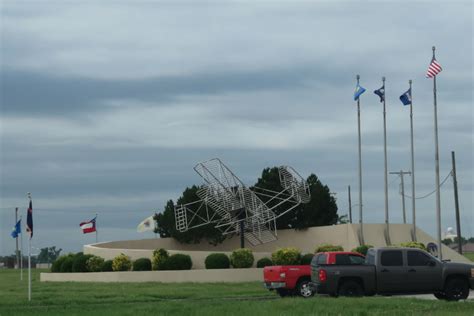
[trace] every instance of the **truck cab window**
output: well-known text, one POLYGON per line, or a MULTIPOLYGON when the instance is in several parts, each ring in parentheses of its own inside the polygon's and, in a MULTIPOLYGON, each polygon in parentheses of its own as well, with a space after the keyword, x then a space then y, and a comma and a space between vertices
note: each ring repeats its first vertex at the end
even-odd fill
POLYGON ((381 265, 384 266, 402 266, 403 262, 402 251, 392 250, 384 250, 381 255, 381 265))
POLYGON ((322 265, 326 264, 327 260, 327 255, 325 254, 320 254, 317 259, 316 264, 319 265, 324 264, 322 265))
POLYGON ((433 261, 429 256, 419 251, 409 251, 407 252, 408 266, 428 266, 431 261, 433 261))

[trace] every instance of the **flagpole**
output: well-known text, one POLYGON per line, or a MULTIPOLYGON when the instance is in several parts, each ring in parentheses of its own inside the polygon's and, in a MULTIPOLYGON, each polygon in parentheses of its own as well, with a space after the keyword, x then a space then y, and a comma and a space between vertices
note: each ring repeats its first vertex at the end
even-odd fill
MULTIPOLYGON (((23 230, 20 228, 21 229, 20 238, 20 250, 21 248, 20 255, 20 279, 22 282, 23 278, 23 237, 22 239, 23 234, 23 230)), ((20 223, 22 223, 22 217, 20 214, 20 223)))
POLYGON ((387 165, 387 146, 386 123, 386 106, 385 81, 385 77, 382 77, 383 87, 384 91, 383 92, 383 116, 384 138, 384 182, 385 204, 385 213, 386 235, 386 241, 387 245, 391 244, 390 238, 389 223, 389 217, 388 194, 388 185, 387 172, 388 174, 387 165))
POLYGON ((98 214, 96 212, 96 218, 95 222, 96 230, 96 245, 98 242, 98 235, 97 222, 97 218, 98 214))
MULTIPOLYGON (((17 233, 15 238, 16 244, 16 260, 17 270, 19 267, 20 262, 19 257, 18 240, 18 235, 17 233)), ((18 207, 16 207, 15 210, 15 231, 16 229, 16 225, 18 222, 18 207)))
POLYGON ((413 241, 417 241, 416 232, 416 214, 415 201, 416 197, 415 192, 415 176, 414 153, 414 141, 413 122, 413 118, 412 97, 413 93, 412 92, 412 80, 409 80, 410 102, 410 117, 411 139, 411 165, 412 187, 412 211, 413 237, 412 235, 413 241))
POLYGON ((28 300, 31 301, 31 237, 29 240, 29 244, 28 261, 28 300))
MULTIPOLYGON (((441 217, 440 194, 440 188, 439 165, 439 157, 438 134, 437 111, 437 102, 436 79, 436 74, 433 78, 433 84, 434 106, 434 121, 435 143, 435 170, 436 178, 435 176, 436 182, 436 213, 437 229, 438 249, 438 253, 439 259, 442 259, 442 251, 441 246, 442 248, 441 237, 441 217)), ((433 59, 435 59, 435 46, 432 47, 433 55, 433 59)))
MULTIPOLYGON (((28 256, 28 301, 31 301, 31 243, 32 231, 30 231, 29 245, 28 256)), ((31 193, 28 193, 28 197, 31 204, 31 193)))
MULTIPOLYGON (((361 137, 360 116, 360 95, 357 99, 358 124, 358 144, 359 166, 359 218, 360 230, 359 228, 360 236, 360 244, 362 245, 364 244, 363 227, 363 219, 362 198, 362 173, 361 152, 361 137)), ((356 75, 357 82, 357 86, 359 86, 360 75, 356 75)))

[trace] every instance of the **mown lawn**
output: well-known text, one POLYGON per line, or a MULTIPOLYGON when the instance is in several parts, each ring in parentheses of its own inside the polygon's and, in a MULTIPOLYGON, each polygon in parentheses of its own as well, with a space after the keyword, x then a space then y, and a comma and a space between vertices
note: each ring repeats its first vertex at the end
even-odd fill
POLYGON ((463 253, 463 255, 469 259, 474 262, 474 253, 463 253))
POLYGON ((234 284, 227 283, 215 284, 208 284, 116 283, 39 283, 39 271, 34 271, 33 286, 33 300, 29 304, 27 300, 27 281, 19 282, 19 271, 3 269, 0 273, 0 316, 19 315, 134 315, 242 315, 326 315, 330 314, 343 315, 474 315, 474 301, 450 302, 387 297, 347 298, 337 298, 319 297, 310 299, 292 298, 281 299, 263 289, 258 282, 234 284))

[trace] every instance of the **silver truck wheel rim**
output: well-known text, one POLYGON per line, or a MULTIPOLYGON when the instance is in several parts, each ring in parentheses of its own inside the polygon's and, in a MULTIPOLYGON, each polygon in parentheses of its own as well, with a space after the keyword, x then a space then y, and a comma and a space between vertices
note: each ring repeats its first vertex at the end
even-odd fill
POLYGON ((300 293, 303 297, 307 297, 311 296, 312 292, 312 291, 308 285, 309 284, 304 284, 301 286, 300 293))

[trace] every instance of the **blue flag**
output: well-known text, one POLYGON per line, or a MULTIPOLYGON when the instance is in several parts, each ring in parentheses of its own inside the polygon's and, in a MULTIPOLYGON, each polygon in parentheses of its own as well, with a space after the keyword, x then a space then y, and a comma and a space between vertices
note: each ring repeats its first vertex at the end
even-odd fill
POLYGON ((357 84, 354 94, 354 101, 358 100, 360 96, 361 95, 367 90, 361 86, 358 84, 357 84))
POLYGON ((380 102, 383 102, 385 99, 385 87, 383 86, 379 89, 374 91, 374 93, 380 97, 380 102))
POLYGON ((405 92, 405 93, 400 96, 400 99, 404 106, 405 105, 410 105, 412 102, 411 89, 410 89, 405 92))
POLYGON ((18 236, 21 232, 21 218, 16 224, 13 229, 11 233, 11 235, 13 238, 17 238, 18 236))

